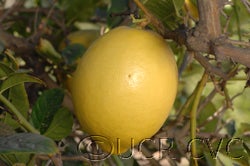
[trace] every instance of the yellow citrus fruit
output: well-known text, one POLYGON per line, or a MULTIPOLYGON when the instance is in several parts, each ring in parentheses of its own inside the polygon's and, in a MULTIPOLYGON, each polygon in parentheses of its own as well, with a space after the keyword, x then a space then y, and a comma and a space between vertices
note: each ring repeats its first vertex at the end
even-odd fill
POLYGON ((115 154, 122 153, 129 149, 133 143, 137 144, 144 139, 152 136, 158 131, 165 121, 170 111, 176 96, 178 80, 176 63, 172 52, 164 39, 154 32, 121 26, 112 30, 95 41, 89 48, 80 61, 77 69, 73 77, 71 89, 76 115, 84 131, 91 135, 93 135, 103 150, 115 154))
POLYGON ((95 40, 100 36, 100 34, 98 30, 81 30, 70 33, 59 45, 59 50, 60 50, 64 49, 67 45, 74 44, 80 44, 84 46, 84 48, 88 48, 92 43, 95 40))
POLYGON ((199 15, 197 7, 195 6, 191 0, 185 0, 185 4, 184 2, 185 6, 185 9, 193 20, 196 21, 200 20, 199 19, 199 15))

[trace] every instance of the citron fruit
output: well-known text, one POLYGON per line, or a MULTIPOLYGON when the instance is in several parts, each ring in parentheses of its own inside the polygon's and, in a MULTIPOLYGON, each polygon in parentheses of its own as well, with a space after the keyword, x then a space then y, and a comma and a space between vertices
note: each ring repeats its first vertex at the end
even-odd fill
POLYGON ((185 0, 184 6, 185 4, 185 9, 193 20, 196 21, 200 20, 199 19, 199 15, 197 7, 195 6, 191 0, 185 0))
POLYGON ((97 30, 81 30, 70 33, 62 42, 60 42, 59 46, 59 50, 60 50, 64 49, 67 45, 76 44, 80 44, 85 47, 83 48, 88 48, 92 43, 94 41, 100 36, 100 32, 97 30))
POLYGON ((168 116, 176 96, 178 82, 177 69, 173 53, 165 41, 156 33, 149 31, 121 26, 112 30, 95 41, 89 48, 79 62, 78 67, 73 77, 71 89, 76 115, 84 131, 93 136, 97 141, 103 150, 109 153, 116 154, 122 153, 129 149, 131 145, 135 145, 146 138, 149 138, 157 132, 163 124, 168 116))

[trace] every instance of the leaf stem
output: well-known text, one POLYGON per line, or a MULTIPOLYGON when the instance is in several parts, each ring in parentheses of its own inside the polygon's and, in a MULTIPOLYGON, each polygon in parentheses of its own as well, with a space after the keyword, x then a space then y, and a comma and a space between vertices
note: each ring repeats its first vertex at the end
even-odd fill
POLYGON ((8 107, 12 113, 14 113, 17 118, 17 122, 21 125, 27 130, 33 133, 39 134, 39 131, 34 128, 23 116, 12 103, 1 94, 0 95, 0 101, 8 107))
MULTIPOLYGON (((191 120, 190 124, 191 132, 191 140, 194 140, 196 138, 196 130, 197 126, 196 121, 197 112, 201 97, 202 93, 203 90, 207 81, 209 76, 207 72, 205 71, 200 82, 198 84, 198 88, 196 92, 194 100, 190 114, 190 118, 191 120)), ((197 160, 193 157, 197 156, 196 146, 196 142, 194 141, 192 143, 191 150, 193 158, 192 158, 194 161, 194 165, 197 166, 198 166, 198 164, 197 160)))

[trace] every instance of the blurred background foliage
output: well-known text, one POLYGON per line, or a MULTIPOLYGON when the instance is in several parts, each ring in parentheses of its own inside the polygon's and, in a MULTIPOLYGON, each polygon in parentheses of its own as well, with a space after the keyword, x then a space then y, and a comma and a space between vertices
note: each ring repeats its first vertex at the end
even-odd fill
MULTIPOLYGON (((114 155, 107 159, 99 162, 91 162, 76 156, 81 154, 77 149, 77 144, 86 134, 81 132, 72 112, 72 106, 67 88, 67 82, 77 65, 77 61, 84 53, 87 48, 96 38, 114 27, 122 25, 135 26, 135 22, 145 19, 144 13, 130 0, 15 0, 0 0, 0 92, 1 96, 0 119, 0 165, 12 165, 16 164, 31 165, 50 165, 52 161, 48 156, 52 156, 60 151, 62 155, 63 165, 176 165, 188 165, 193 164, 190 159, 190 153, 187 153, 187 144, 190 139, 190 130, 189 126, 190 120, 189 113, 193 104, 197 86, 205 70, 193 57, 192 53, 188 52, 184 46, 179 45, 173 41, 167 40, 175 54, 179 70, 179 88, 177 98, 171 114, 163 128, 155 137, 168 137, 173 139, 173 147, 160 158, 156 143, 148 143, 142 154, 136 153, 131 159, 122 159, 114 155), (28 49, 20 45, 16 46, 20 52, 15 52, 7 47, 16 38, 21 39, 21 42, 30 44, 28 49), (75 31, 80 41, 75 42, 68 35, 75 31), (19 137, 23 139, 24 143, 17 144, 15 149, 10 141, 18 141, 19 137), (13 112, 16 108, 24 119, 18 119, 19 115, 13 112), (154 158, 146 161, 145 156, 153 154, 154 158), (5 32, 15 37, 6 38, 5 32), (25 135, 24 131, 29 131, 34 134, 25 135), (36 146, 38 139, 43 146, 36 146), (20 125, 17 121, 27 123, 27 125, 20 125), (37 135, 38 130, 42 135, 37 135), (25 142, 29 142, 26 147, 25 142), (8 143, 9 147, 4 146, 8 143)), ((203 157, 197 161, 202 165, 250 165, 250 125, 249 121, 250 111, 249 69, 242 65, 227 61, 219 63, 209 55, 204 55, 210 58, 212 63, 224 71, 233 74, 230 80, 224 81, 219 76, 212 76, 205 86, 198 109, 197 126, 197 137, 210 139, 210 144, 198 144, 198 151, 203 157), (243 141, 235 141, 230 150, 231 154, 227 153, 227 144, 230 138, 239 138, 243 141), (216 156, 211 155, 211 148, 207 145, 211 145, 213 150, 219 150, 216 156), (237 159, 231 156, 243 156, 237 159), (222 137, 224 142, 219 147, 222 137)), ((157 17, 168 30, 175 30, 181 27, 185 27, 190 30, 195 27, 198 21, 198 12, 196 0, 142 0, 145 7, 157 17)), ((232 39, 248 42, 250 37, 250 3, 246 0, 221 1, 221 23, 224 35, 232 39)), ((155 28, 149 24, 146 28, 155 28)))

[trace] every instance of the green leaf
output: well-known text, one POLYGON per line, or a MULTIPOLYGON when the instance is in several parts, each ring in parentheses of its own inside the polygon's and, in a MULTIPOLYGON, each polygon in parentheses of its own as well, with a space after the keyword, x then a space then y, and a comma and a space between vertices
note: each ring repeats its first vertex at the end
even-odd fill
POLYGON ((241 163, 242 161, 242 159, 238 158, 240 159, 233 159, 233 157, 229 155, 225 155, 221 153, 218 153, 218 157, 216 161, 216 166, 242 166, 246 164, 244 161, 245 164, 241 163))
POLYGON ((0 161, 1 159, 4 163, 5 161, 5 164, 13 166, 13 165, 18 166, 26 166, 26 162, 27 164, 30 160, 30 154, 28 153, 18 153, 14 154, 0 154, 0 161))
POLYGON ((74 64, 76 60, 82 56, 86 50, 86 48, 84 48, 84 46, 80 44, 70 44, 70 45, 66 47, 66 48, 62 50, 62 56, 64 57, 66 64, 70 65, 74 64))
POLYGON ((29 75, 25 73, 13 73, 9 75, 3 82, 0 86, 0 93, 2 93, 6 90, 12 87, 25 82, 31 82, 38 83, 42 84, 43 82, 39 79, 35 77, 29 75))
POLYGON ((0 62, 0 78, 1 80, 6 78, 9 74, 14 72, 14 70, 10 68, 7 64, 0 62))
POLYGON ((128 0, 111 0, 111 5, 109 9, 108 10, 107 24, 108 24, 110 28, 111 26, 111 28, 116 26, 119 25, 122 20, 123 20, 124 16, 120 15, 121 14, 127 11, 128 11, 128 0))
POLYGON ((8 166, 13 165, 14 165, 15 161, 11 161, 14 159, 11 159, 8 155, 0 154, 0 164, 2 164, 2 162, 6 165, 8 166))
POLYGON ((58 151, 57 147, 53 140, 44 136, 38 134, 28 133, 20 133, 12 135, 5 137, 0 137, 0 153, 2 154, 6 154, 25 153, 30 153, 47 154, 51 155, 57 153, 58 151))
POLYGON ((108 12, 112 12, 116 13, 121 12, 126 12, 124 11, 128 10, 128 5, 127 7, 128 3, 128 0, 111 0, 111 6, 108 11, 108 12))
POLYGON ((85 21, 86 20, 94 13, 94 10, 96 6, 96 1, 90 0, 70 0, 72 1, 64 0, 60 0, 59 3, 59 5, 61 8, 65 13, 65 17, 67 21, 77 20, 81 21, 85 21))
MULTIPOLYGON (((111 156, 115 163, 115 165, 122 166, 135 166, 136 165, 135 160, 133 157, 128 157, 130 158, 123 159, 117 155, 113 155, 111 156)), ((130 156, 130 151, 129 154, 130 156)))
MULTIPOLYGON (((67 156, 73 156, 80 155, 83 153, 79 151, 79 147, 78 142, 77 144, 73 137, 67 137, 65 138, 64 151, 63 150, 62 155, 67 156)), ((82 162, 76 161, 66 161, 66 159, 63 163, 64 166, 84 166, 82 162)))
POLYGON ((215 164, 215 158, 214 160, 212 156, 209 152, 205 152, 204 155, 207 162, 207 165, 210 166, 214 166, 215 164))
POLYGON ((64 93, 63 90, 59 89, 49 89, 51 90, 44 91, 40 97, 37 100, 33 108, 32 107, 31 120, 33 124, 36 129, 39 129, 41 134, 45 133, 52 121, 54 116, 58 110, 61 106, 64 97, 64 93))
POLYGON ((178 27, 178 23, 179 25, 182 21, 181 17, 179 12, 181 8, 182 8, 184 4, 184 0, 174 1, 176 0, 150 0, 146 1, 145 5, 157 18, 161 20, 166 27, 170 29, 174 29, 178 27))
MULTIPOLYGON (((15 86, 11 88, 10 87, 9 95, 9 99, 11 102, 19 111, 26 119, 28 118, 29 102, 27 94, 25 88, 24 83, 22 83, 20 84, 15 86)), ((4 122, 9 125, 15 128, 19 127, 19 123, 13 119, 11 115, 10 114, 6 114, 5 119, 4 117, 4 122)))
POLYGON ((236 132, 234 136, 239 137, 240 137, 246 132, 250 132, 250 123, 246 123, 242 122, 243 123, 240 123, 239 127, 238 127, 236 132))
POLYGON ((234 136, 234 135, 236 131, 235 124, 235 120, 231 120, 225 125, 226 131, 227 129, 228 134, 230 137, 234 136))
MULTIPOLYGON (((198 116, 199 118, 197 120, 198 125, 203 125, 202 130, 204 132, 213 132, 216 128, 217 127, 218 119, 216 118, 212 120, 205 124, 203 124, 208 118, 209 117, 213 115, 216 111, 216 108, 212 102, 210 102, 204 107, 206 108, 202 109, 198 116)), ((204 99, 205 99, 205 97, 201 97, 204 99)))
POLYGON ((73 117, 72 115, 67 108, 60 108, 56 113, 49 127, 45 133, 43 134, 46 136, 54 140, 60 140, 63 138, 64 138, 70 134, 72 130, 73 121, 73 117))
POLYGON ((239 165, 249 165, 248 161, 249 157, 248 153, 247 152, 246 150, 245 152, 245 148, 244 146, 245 140, 241 138, 233 138, 228 144, 227 146, 228 150, 227 156, 231 158, 233 160, 239 163, 241 164, 239 165))
POLYGON ((180 16, 180 13, 179 13, 182 8, 183 8, 185 1, 186 0, 181 0, 175 1, 177 0, 172 0, 172 2, 174 6, 175 11, 177 16, 180 16))
POLYGON ((223 153, 218 153, 218 157, 216 161, 216 164, 214 165, 218 166, 229 165, 233 166, 233 164, 236 164, 232 162, 234 161, 227 156, 222 154, 223 153))

